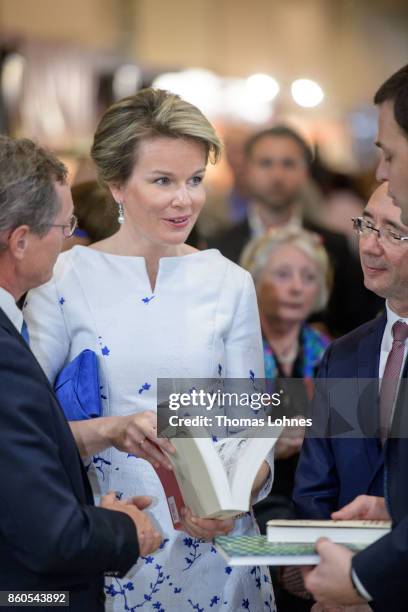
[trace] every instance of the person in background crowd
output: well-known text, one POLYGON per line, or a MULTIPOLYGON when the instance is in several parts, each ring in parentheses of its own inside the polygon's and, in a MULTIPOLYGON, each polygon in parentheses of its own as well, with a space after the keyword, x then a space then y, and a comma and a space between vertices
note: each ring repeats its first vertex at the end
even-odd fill
POLYGON ((85 246, 109 237, 118 231, 119 226, 115 209, 115 203, 109 191, 104 188, 95 181, 92 180, 74 185, 71 190, 74 206, 74 211, 78 221, 78 225, 72 237, 65 241, 63 247, 63 251, 68 250, 76 244, 85 246))
MULTIPOLYGON (((311 314, 324 308, 328 301, 331 285, 331 272, 328 257, 319 236, 298 227, 291 226, 270 231, 248 243, 240 262, 251 274, 255 282, 262 329, 266 378, 277 382, 280 388, 285 378, 295 378, 304 380, 304 386, 288 387, 288 396, 292 401, 293 407, 285 406, 285 413, 298 414, 302 406, 306 412, 313 379, 329 341, 328 337, 306 323, 311 314)), ((291 429, 288 436, 281 437, 275 446, 275 472, 273 488, 270 495, 255 507, 256 516, 264 532, 267 520, 275 518, 293 519, 295 515, 291 499, 296 467, 303 440, 304 431, 291 429)), ((278 610, 309 610, 311 604, 290 594, 274 580, 278 610)))
MULTIPOLYGON (((69 592, 69 609, 75 612, 102 612, 104 608, 103 573, 110 571, 122 577, 140 555, 148 555, 160 546, 161 537, 146 514, 140 511, 149 505, 150 498, 140 497, 119 502, 112 492, 102 498, 101 507, 95 507, 89 483, 69 426, 44 373, 29 348, 29 337, 23 316, 15 303, 25 292, 49 280, 65 236, 72 232, 76 224, 65 166, 50 153, 26 139, 15 140, 0 135, 0 388, 0 426, 2 434, 0 449, 0 472, 2 487, 0 495, 0 588, 3 593, 16 591, 69 592)), ((15 610, 11 604, 3 609, 15 610)))
POLYGON ((209 241, 209 245, 220 249, 223 254, 234 261, 238 261, 242 251, 250 238, 259 236, 268 228, 290 225, 301 226, 320 235, 330 258, 334 273, 333 289, 325 315, 320 314, 318 319, 324 321, 332 335, 338 335, 346 332, 377 314, 378 304, 373 305, 374 312, 370 312, 366 297, 367 293, 363 285, 360 267, 351 253, 345 237, 307 220, 300 209, 299 201, 309 178, 312 153, 308 145, 298 133, 285 126, 277 126, 254 134, 246 143, 245 153, 247 166, 247 178, 250 200, 247 219, 209 241), (353 300, 348 299, 353 293, 353 300))
MULTIPOLYGON (((403 391, 400 398, 394 386, 394 401, 385 402, 384 407, 388 409, 387 429, 392 428, 394 434, 386 439, 384 448, 385 460, 385 497, 360 495, 338 514, 338 518, 367 518, 378 519, 392 517, 393 527, 392 532, 354 556, 348 549, 325 540, 319 541, 316 546, 322 561, 313 571, 305 571, 305 584, 319 602, 326 604, 351 604, 369 601, 372 608, 378 612, 405 612, 408 605, 408 492, 406 484, 408 470, 407 415, 407 400, 403 391)), ((377 241, 385 241, 385 233, 391 230, 406 238, 408 225, 408 64, 390 77, 377 91, 373 101, 379 106, 379 124, 377 144, 382 153, 377 171, 377 179, 388 182, 388 193, 394 204, 402 210, 397 222, 397 231, 393 222, 377 227, 373 218, 371 233, 378 236, 377 241)), ((389 340, 386 369, 390 360, 390 376, 385 374, 383 380, 398 380, 406 369, 408 309, 407 282, 407 240, 403 240, 401 246, 401 261, 396 275, 382 261, 381 250, 366 263, 377 292, 383 283, 393 285, 395 293, 390 304, 399 324, 397 334, 391 346, 389 340)))
MULTIPOLYGON (((88 347, 98 354, 103 404, 103 417, 75 423, 94 449, 104 432, 103 421, 105 417, 157 409, 157 378, 165 378, 263 378, 264 371, 261 336, 255 291, 249 274, 214 250, 198 251, 185 243, 205 202, 204 178, 207 162, 219 159, 221 144, 213 127, 197 108, 173 94, 161 90, 147 89, 114 104, 104 113, 96 132, 91 152, 101 180, 110 190, 117 204, 119 232, 89 247, 76 246, 59 257, 52 280, 29 295, 26 313, 34 350, 52 382, 63 366, 88 347)), ((121 611, 146 606, 159 610, 209 609, 215 611, 234 612, 245 605, 254 612, 274 611, 273 591, 266 568, 228 568, 210 541, 215 535, 229 533, 258 534, 252 512, 233 520, 199 519, 187 509, 182 517, 183 530, 174 530, 160 479, 149 463, 117 448, 95 455, 90 472, 95 491, 104 492, 108 485, 126 496, 143 489, 157 500, 151 512, 166 536, 159 551, 140 560, 123 581, 107 580, 108 610, 121 611)), ((253 489, 253 502, 268 495, 272 484, 273 452, 260 467, 253 489)), ((140 434, 138 446, 146 452, 151 442, 140 434)))

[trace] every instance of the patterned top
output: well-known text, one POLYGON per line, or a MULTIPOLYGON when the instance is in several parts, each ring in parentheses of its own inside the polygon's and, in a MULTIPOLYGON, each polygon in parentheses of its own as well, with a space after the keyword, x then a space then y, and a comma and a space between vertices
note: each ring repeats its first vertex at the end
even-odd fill
MULTIPOLYGON (((316 370, 319 365, 325 350, 330 343, 330 339, 325 335, 309 326, 305 325, 301 330, 299 339, 300 353, 299 376, 305 379, 314 378, 316 370)), ((265 338, 263 341, 265 366, 265 375, 267 379, 274 379, 279 375, 278 366, 272 348, 265 338)))
MULTIPOLYGON (((65 365, 86 348, 94 350, 99 356, 100 381, 104 415, 123 415, 139 411, 156 409, 156 381, 158 377, 191 378, 262 378, 264 374, 261 335, 254 287, 249 274, 225 258, 215 249, 178 257, 161 258, 155 288, 151 289, 144 258, 113 255, 78 246, 59 256, 52 281, 29 293, 24 310, 30 333, 31 346, 51 381, 65 365)), ((175 610, 218 611, 235 612, 242 609, 257 612, 275 609, 268 570, 257 567, 229 568, 212 545, 173 529, 163 490, 155 471, 149 463, 111 448, 91 458, 87 465, 95 496, 114 490, 125 496, 150 495, 155 500, 148 512, 158 524, 164 537, 160 550, 140 560, 124 579, 111 578, 106 581, 107 610, 153 610, 171 612, 175 610)), ((236 520, 234 533, 248 535, 258 533, 252 512, 236 520)), ((268 494, 271 484, 271 478, 257 497, 262 498, 268 494)))

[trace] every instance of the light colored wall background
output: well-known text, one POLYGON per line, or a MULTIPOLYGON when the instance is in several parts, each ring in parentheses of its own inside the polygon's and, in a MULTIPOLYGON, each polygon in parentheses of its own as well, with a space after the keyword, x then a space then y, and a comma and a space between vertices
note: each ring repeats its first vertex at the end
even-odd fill
POLYGON ((223 75, 243 76, 260 71, 271 73, 285 85, 302 74, 320 82, 328 96, 324 112, 342 111, 355 104, 368 101, 372 93, 387 75, 408 61, 408 3, 404 0, 237 0, 68 0, 0 0, 0 27, 3 34, 29 36, 42 39, 69 41, 93 48, 120 51, 142 65, 164 68, 199 66, 214 70, 223 75))

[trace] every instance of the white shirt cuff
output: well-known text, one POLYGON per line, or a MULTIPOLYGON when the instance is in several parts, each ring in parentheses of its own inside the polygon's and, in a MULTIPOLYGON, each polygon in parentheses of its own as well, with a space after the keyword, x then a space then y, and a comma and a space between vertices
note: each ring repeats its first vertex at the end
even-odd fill
POLYGON ((366 590, 359 579, 354 569, 352 567, 351 574, 352 581, 356 589, 361 596, 368 601, 372 601, 372 597, 370 595, 366 590))

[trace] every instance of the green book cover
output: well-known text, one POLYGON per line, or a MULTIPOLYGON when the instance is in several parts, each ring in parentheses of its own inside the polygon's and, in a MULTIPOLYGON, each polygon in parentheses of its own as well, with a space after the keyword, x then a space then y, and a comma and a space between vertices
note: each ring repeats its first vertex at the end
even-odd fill
MULTIPOLYGON (((301 543, 284 543, 268 542, 266 536, 220 536, 215 539, 215 544, 217 549, 229 565, 252 565, 256 564, 269 565, 316 565, 319 561, 319 557, 316 552, 313 544, 301 543)), ((347 546, 354 551, 362 550, 365 546, 347 546)))

